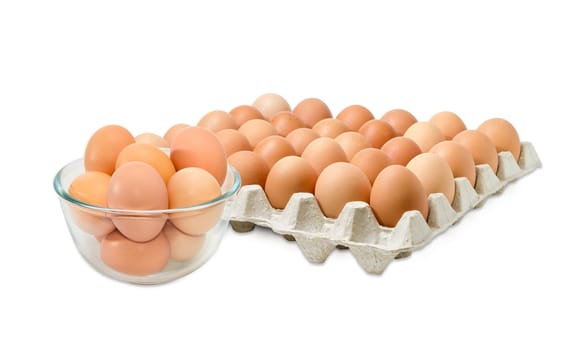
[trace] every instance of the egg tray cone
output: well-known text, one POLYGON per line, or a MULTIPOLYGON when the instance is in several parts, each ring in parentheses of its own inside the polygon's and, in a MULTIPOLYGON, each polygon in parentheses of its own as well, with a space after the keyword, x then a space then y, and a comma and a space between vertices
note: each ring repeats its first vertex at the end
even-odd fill
POLYGON ((382 274, 393 259, 410 255, 412 251, 422 248, 432 241, 434 237, 445 231, 472 209, 480 206, 490 196, 503 190, 507 184, 541 167, 541 163, 531 143, 522 142, 521 153, 518 163, 510 152, 502 152, 498 154, 499 161, 497 174, 486 164, 476 166, 477 180, 474 188, 466 178, 455 178, 455 195, 452 206, 443 194, 439 193, 430 194, 428 198, 429 212, 427 221, 417 210, 405 212, 395 227, 380 226, 367 202, 347 202, 338 218, 332 219, 324 216, 314 196, 309 193, 297 193, 292 196, 283 210, 272 208, 262 188, 258 185, 250 185, 242 187, 237 197, 231 220, 232 228, 238 232, 248 232, 256 225, 269 228, 274 232, 288 238, 293 237, 306 259, 313 263, 323 263, 336 247, 346 247, 365 271, 372 274, 382 274))

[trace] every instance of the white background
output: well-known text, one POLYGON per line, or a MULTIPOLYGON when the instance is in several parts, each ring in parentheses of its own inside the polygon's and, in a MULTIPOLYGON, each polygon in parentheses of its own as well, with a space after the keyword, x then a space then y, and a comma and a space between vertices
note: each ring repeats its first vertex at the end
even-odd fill
POLYGON ((33 348, 293 348, 538 348, 585 349, 586 300, 585 274, 586 260, 584 171, 587 63, 585 48, 587 26, 580 2, 496 1, 479 6, 470 1, 429 3, 418 1, 383 5, 384 1, 293 1, 287 2, 164 1, 1 1, 0 5, 0 104, 2 160, 2 239, 0 245, 0 349, 33 348), (393 108, 405 108, 424 121, 440 110, 456 111, 472 129, 489 117, 506 117, 517 127, 522 139, 534 143, 545 167, 515 183, 409 259, 393 262, 382 276, 366 275, 347 251, 337 251, 322 265, 308 264, 294 244, 264 230, 242 235, 228 232, 217 254, 201 269, 178 281, 157 287, 139 287, 110 280, 91 269, 80 257, 69 235, 51 184, 54 173, 68 161, 82 156, 86 140, 100 125, 120 123, 136 134, 147 131, 163 134, 172 123, 196 123, 205 112, 250 103, 263 92, 279 92, 293 105, 310 95, 323 99, 335 113, 350 104, 364 104, 378 116, 393 108))

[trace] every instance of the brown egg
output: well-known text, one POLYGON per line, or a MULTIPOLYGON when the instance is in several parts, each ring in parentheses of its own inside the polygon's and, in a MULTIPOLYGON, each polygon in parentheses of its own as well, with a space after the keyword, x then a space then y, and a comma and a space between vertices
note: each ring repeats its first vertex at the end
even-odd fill
POLYGON ((265 185, 265 191, 272 207, 279 209, 284 209, 291 197, 294 193, 303 192, 313 193, 317 177, 317 174, 308 161, 298 156, 288 156, 279 160, 269 171, 265 185))
POLYGON ((368 203, 371 190, 371 183, 365 174, 355 165, 345 162, 336 162, 327 166, 318 177, 315 188, 315 196, 322 211, 326 217, 334 218, 338 217, 346 203, 353 201, 362 201, 368 203))
POLYGON ((319 137, 311 142, 305 149, 302 154, 301 157, 308 161, 315 171, 319 175, 325 167, 335 162, 344 162, 348 161, 345 153, 341 146, 333 139, 325 137, 319 137))
POLYGON ((118 125, 109 125, 101 128, 92 135, 85 149, 84 162, 86 171, 99 171, 111 175, 115 169, 116 160, 120 151, 126 146, 135 142, 134 138, 128 130, 118 125))
POLYGON ((240 127, 238 131, 244 135, 247 139, 253 150, 259 142, 263 139, 269 136, 273 135, 277 135, 277 132, 273 126, 267 121, 263 119, 253 119, 245 123, 240 127))
POLYGON ((350 163, 356 166, 362 170, 368 177, 370 182, 373 183, 379 172, 383 170, 387 166, 391 165, 391 161, 384 152, 379 149, 375 148, 365 148, 356 153, 352 159, 350 163))
MULTIPOLYGON (((111 176, 102 172, 90 171, 78 176, 70 185, 68 192, 72 197, 79 201, 96 206, 107 207, 107 198, 108 188, 111 176)), ((104 213, 98 211, 71 205, 71 210, 72 216, 77 225, 84 231, 97 237, 102 237, 115 229, 114 225, 110 219, 106 217, 104 213)))
POLYGON ((446 140, 450 140, 459 133, 467 129, 463 121, 455 113, 447 111, 443 111, 436 114, 430 119, 430 122, 437 126, 440 130, 444 136, 446 140))
POLYGON ((350 131, 341 134, 335 138, 335 141, 341 146, 345 153, 348 160, 352 159, 356 153, 362 149, 373 147, 368 141, 365 136, 355 131, 350 131))
POLYGON ((108 188, 111 176, 103 172, 89 171, 78 176, 71 184, 68 190, 68 192, 71 196, 79 201, 96 206, 107 207, 107 198, 108 188))
MULTIPOLYGON (((113 174, 109 183, 107 202, 109 208, 132 210, 162 210, 168 208, 168 194, 166 185, 159 173, 151 166, 143 162, 131 161, 120 166, 113 174)), ((112 216, 112 220, 117 229, 126 237, 136 242, 145 242, 154 238, 161 230, 167 218, 164 214, 159 215, 143 216, 122 214, 112 216)))
POLYGON ((271 169, 276 162, 280 159, 288 156, 297 155, 292 145, 282 136, 277 135, 273 135, 264 139, 258 143, 254 150, 254 152, 259 154, 261 156, 268 166, 271 169))
POLYGON ((335 118, 342 121, 347 125, 351 131, 358 131, 362 125, 369 121, 374 119, 373 115, 366 107, 359 105, 352 105, 343 109, 335 118))
POLYGON ((214 110, 204 115, 200 120, 197 125, 198 126, 203 127, 215 132, 225 129, 237 129, 238 127, 236 122, 227 112, 219 110, 214 110))
POLYGON ((161 176, 165 183, 167 183, 169 179, 175 172, 175 168, 170 158, 161 150, 157 147, 150 144, 133 143, 127 146, 119 153, 116 162, 116 169, 125 164, 132 161, 138 161, 143 162, 153 167, 161 176))
POLYGON ((157 147, 163 148, 167 148, 169 147, 169 143, 162 137, 153 133, 150 133, 146 132, 148 133, 143 133, 136 136, 135 137, 135 143, 151 144, 157 147))
POLYGON ((170 152, 170 157, 177 171, 187 167, 198 167, 204 169, 209 172, 215 177, 219 184, 223 184, 227 170, 226 156, 222 145, 214 133, 207 129, 200 127, 191 127, 183 130, 176 136, 171 145, 170 152))
POLYGON ((325 137, 334 138, 344 132, 350 131, 346 124, 340 120, 328 118, 329 119, 323 119, 317 122, 312 128, 319 136, 325 137))
POLYGON ((332 118, 332 114, 330 110, 326 104, 319 99, 315 98, 308 98, 299 102, 294 109, 293 112, 307 127, 312 128, 319 120, 328 118, 332 118))
POLYGON ((428 152, 431 147, 440 142, 445 140, 444 136, 438 127, 434 124, 430 122, 418 122, 413 124, 412 124, 404 134, 404 136, 409 138, 413 140, 420 148, 422 152, 428 152))
POLYGON ((311 129, 307 128, 300 128, 294 130, 287 135, 286 139, 291 143, 295 150, 297 155, 301 155, 309 143, 316 139, 320 137, 316 132, 311 129))
POLYGON ((387 141, 380 149, 387 155, 390 160, 391 164, 400 165, 404 166, 413 158, 418 154, 422 153, 419 147, 413 140, 403 136, 398 136, 387 141))
POLYGON ((519 135, 513 125, 505 119, 497 118, 493 118, 482 123, 477 130, 478 130, 488 136, 491 141, 495 146, 498 153, 501 152, 507 151, 511 152, 515 159, 519 160, 521 148, 519 135))
POLYGON ((245 105, 241 105, 232 109, 229 113, 230 117, 234 120, 239 128, 249 120, 258 119, 264 119, 264 118, 260 111, 253 106, 245 105))
MULTIPOLYGON (((168 183, 169 203, 169 208, 183 208, 197 205, 211 201, 221 195, 221 188, 215 177, 207 171, 201 168, 189 167, 180 170, 172 176, 168 183)), ((204 235, 213 227, 217 224, 220 219, 225 204, 221 203, 205 208, 200 208, 196 210, 170 214, 170 220, 173 225, 185 233, 194 236, 204 235)))
POLYGON ((135 242, 130 240, 117 231, 115 231, 102 238, 100 245, 100 255, 103 262, 112 269, 125 274, 139 276, 152 274, 162 271, 166 265, 170 255, 170 247, 167 239, 164 235, 159 234, 153 239, 146 242, 135 242))
POLYGON ((259 110, 265 119, 270 119, 274 115, 279 112, 284 111, 291 111, 289 103, 281 96, 275 93, 267 93, 260 96, 253 102, 252 106, 259 110))
POLYGON ((413 124, 417 122, 417 119, 409 112, 402 109, 394 109, 384 114, 380 119, 390 124, 393 128, 397 135, 404 135, 407 129, 413 124))
POLYGON ((165 134, 164 135, 164 139, 167 141, 168 145, 171 145, 177 134, 184 129, 190 127, 190 125, 181 123, 182 124, 177 124, 169 128, 165 134))
POLYGON ((422 153, 413 158, 406 166, 406 168, 413 172, 418 178, 422 184, 427 196, 433 193, 443 193, 450 203, 453 201, 455 192, 454 176, 447 161, 439 155, 435 153, 422 153))
POLYGON ((243 150, 252 150, 248 140, 244 135, 237 130, 231 129, 225 129, 217 132, 216 135, 219 141, 223 147, 227 157, 231 155, 236 152, 243 150))
POLYGON ((472 155, 476 165, 487 164, 491 167, 494 172, 497 172, 498 162, 498 157, 496 148, 487 135, 477 130, 465 130, 454 137, 452 140, 462 145, 469 150, 472 155))
POLYGON ((265 186, 267 175, 269 171, 269 167, 260 155, 252 151, 239 151, 228 157, 228 163, 236 169, 240 175, 242 186, 256 184, 260 185, 261 187, 265 186))
POLYGON ((437 144, 431 148, 430 152, 438 154, 447 161, 455 178, 462 177, 467 178, 473 187, 475 186, 476 176, 476 170, 473 157, 470 151, 462 145, 454 141, 444 141, 437 144))
POLYGON ((272 126, 274 127, 278 134, 285 137, 291 132, 296 129, 305 127, 303 123, 291 112, 287 111, 281 111, 273 115, 269 120, 272 126))
POLYGON ((191 259, 199 253, 205 241, 206 235, 196 236, 192 236, 184 233, 169 222, 163 227, 162 233, 168 240, 170 247, 170 258, 177 261, 187 261, 191 259))
POLYGON ((428 207, 427 196, 421 183, 418 179, 415 174, 403 166, 397 165, 390 165, 381 171, 373 184, 370 199, 370 204, 377 219, 382 226, 395 227, 405 211, 418 210, 426 220, 428 215, 428 207))
POLYGON ((381 148, 387 141, 396 136, 397 136, 393 128, 387 123, 383 121, 379 120, 370 120, 361 126, 358 133, 361 133, 374 148, 381 148))

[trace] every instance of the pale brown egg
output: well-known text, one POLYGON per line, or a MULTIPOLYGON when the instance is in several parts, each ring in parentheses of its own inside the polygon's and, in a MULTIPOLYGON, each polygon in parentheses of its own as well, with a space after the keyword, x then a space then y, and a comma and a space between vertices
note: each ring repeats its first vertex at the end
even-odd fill
POLYGON ((316 139, 320 137, 316 132, 309 128, 300 128, 292 131, 287 135, 286 139, 291 143, 295 150, 297 155, 301 155, 309 143, 316 139))
POLYGON ((425 191, 421 183, 414 173, 403 166, 397 165, 390 165, 381 171, 373 184, 369 203, 377 219, 382 226, 395 227, 405 211, 418 210, 426 220, 428 215, 428 203, 425 191))
POLYGON ((248 121, 241 126, 238 131, 244 135, 247 139, 253 150, 259 142, 265 138, 272 135, 277 135, 277 132, 273 126, 267 121, 263 119, 254 119, 248 121))
POLYGON ((174 126, 170 127, 164 135, 164 138, 167 142, 169 146, 170 146, 178 133, 184 129, 190 127, 190 125, 181 123, 180 124, 172 125, 174 126))
POLYGON ((387 166, 391 165, 391 161, 384 152, 379 149, 375 148, 365 148, 356 153, 350 162, 352 164, 356 166, 362 170, 368 177, 370 182, 373 183, 379 172, 383 170, 387 166))
POLYGON ((312 128, 319 120, 328 118, 332 118, 332 114, 330 110, 326 104, 321 100, 317 98, 308 98, 299 102, 293 110, 294 115, 296 115, 307 127, 312 128))
POLYGON ((334 138, 341 134, 350 130, 345 123, 340 120, 328 118, 329 119, 323 119, 317 122, 312 128, 319 136, 325 137, 334 138))
POLYGON ((491 141, 495 146, 498 153, 501 152, 507 151, 511 152, 515 159, 519 160, 521 148, 520 139, 518 133, 512 124, 505 119, 497 118, 493 118, 482 123, 478 128, 478 130, 488 136, 491 141))
POLYGON ((132 161, 141 161, 153 167, 161 176, 165 183, 167 183, 169 179, 175 172, 175 168, 170 158, 161 150, 157 147, 150 144, 133 143, 122 149, 117 158, 116 163, 116 169, 125 164, 132 161))
POLYGON ((413 124, 417 122, 417 119, 409 112, 402 109, 395 109, 385 113, 380 119, 390 124, 393 128, 397 135, 404 135, 407 129, 413 124))
POLYGON ((369 121, 374 119, 373 115, 366 107, 359 105, 352 105, 343 109, 335 118, 342 121, 347 125, 351 131, 358 131, 362 125, 369 121))
POLYGON ((356 166, 350 163, 344 162, 336 162, 327 166, 320 174, 316 182, 315 191, 316 199, 322 211, 326 217, 334 218, 338 217, 346 203, 353 201, 362 201, 368 203, 371 190, 371 183, 365 174, 356 166))
POLYGON ((225 129, 237 129, 238 127, 236 122, 227 112, 219 110, 214 110, 204 115, 198 122, 197 126, 203 127, 215 132, 225 129))
POLYGON ((365 136, 365 137, 372 147, 377 148, 381 148, 386 142, 392 138, 397 136, 393 128, 387 123, 383 121, 374 119, 369 121, 362 125, 358 132, 365 136))
MULTIPOLYGON (((208 202, 220 196, 221 192, 220 184, 212 174, 202 168, 192 167, 188 167, 180 170, 170 178, 167 188, 169 195, 169 208, 183 208, 197 205, 208 202)), ((208 232, 211 228, 217 224, 221 216, 225 204, 221 203, 212 206, 191 211, 170 214, 170 220, 173 225, 185 233, 194 236, 202 235, 208 232)))
POLYGON ((107 125, 96 131, 91 137, 86 146, 84 158, 84 164, 86 171, 99 171, 110 175, 114 172, 117 157, 121 150, 128 145, 134 143, 135 139, 129 131, 122 126, 114 125, 107 125))
POLYGON ((270 119, 274 115, 279 112, 284 111, 291 111, 289 103, 281 96, 275 93, 266 93, 256 98, 252 105, 254 107, 259 110, 265 119, 270 119))
POLYGON ((422 152, 420 148, 413 140, 403 136, 398 136, 387 141, 380 149, 387 155, 390 160, 391 164, 397 165, 401 165, 405 166, 411 159, 422 152))
POLYGON ((298 156, 288 156, 279 160, 269 171, 265 185, 265 191, 272 207, 279 209, 284 209, 289 200, 294 193, 302 192, 313 193, 317 177, 317 174, 308 161, 298 156))
POLYGON ((292 112, 286 111, 282 111, 273 115, 269 120, 272 126, 274 127, 278 134, 285 137, 286 136, 295 129, 302 128, 305 126, 292 112))
POLYGON ((345 153, 347 159, 352 159, 356 153, 365 148, 369 148, 373 146, 368 142, 365 136, 355 131, 348 131, 350 132, 345 132, 337 136, 335 140, 342 148, 345 153))
POLYGON ((440 142, 446 140, 440 129, 434 124, 430 122, 418 122, 413 124, 412 124, 404 134, 404 136, 409 138, 413 140, 420 148, 422 152, 427 152, 436 144, 440 142))
POLYGON ((309 162, 316 172, 319 175, 325 167, 336 162, 344 162, 348 161, 345 153, 342 147, 333 139, 325 137, 319 137, 308 144, 301 156, 303 158, 309 162))
MULTIPOLYGON (((134 210, 157 210, 168 209, 168 194, 166 184, 156 169, 146 163, 137 161, 131 161, 120 166, 113 174, 109 183, 107 199, 108 207, 117 209, 134 210)), ((112 221, 118 230, 126 237, 137 242, 145 242, 154 238, 161 230, 167 218, 164 214, 159 215, 143 216, 121 214, 112 216, 112 221)))
POLYGON ((260 155, 252 151, 238 151, 228 157, 228 163, 236 169, 240 175, 241 179, 241 186, 256 184, 260 185, 261 187, 265 186, 267 175, 269 171, 269 167, 260 155))
POLYGON ((430 122, 437 126, 440 130, 444 136, 446 140, 450 140, 459 133, 466 130, 466 126, 460 117, 458 117, 455 113, 447 111, 443 111, 436 114, 430 119, 430 122))
POLYGON ((159 272, 163 270, 167 263, 170 255, 170 247, 167 239, 164 235, 159 234, 151 240, 146 242, 135 242, 127 238, 118 231, 114 231, 103 238, 100 244, 100 256, 103 262, 112 269, 125 274, 138 276, 147 275, 159 272))
POLYGON ((222 145, 214 133, 207 129, 200 127, 190 127, 183 130, 176 136, 171 145, 170 152, 170 157, 177 171, 187 167, 198 167, 204 169, 209 172, 215 177, 219 184, 223 184, 227 170, 226 156, 222 145))
POLYGON ((462 145, 469 150, 472 155, 476 165, 487 164, 491 167, 494 172, 497 172, 498 162, 498 157, 496 148, 487 135, 477 130, 465 130, 454 137, 452 140, 462 145))
POLYGON ((283 136, 276 135, 272 135, 260 141, 255 148, 254 152, 259 154, 267 164, 270 170, 276 162, 280 159, 289 156, 296 155, 295 149, 293 147, 290 142, 286 140, 283 136))
POLYGON ((462 177, 467 178, 473 187, 475 186, 476 176, 476 171, 474 159, 470 151, 462 145, 454 141, 444 141, 437 144, 431 148, 430 152, 438 154, 447 161, 455 178, 462 177))
POLYGON ((258 119, 264 119, 264 118, 260 111, 254 107, 249 105, 241 105, 232 109, 229 113, 230 117, 236 122, 238 129, 249 120, 258 119))
POLYGON ((455 192, 454 176, 448 163, 443 157, 435 153, 422 153, 413 158, 406 166, 406 168, 413 172, 418 178, 422 184, 427 196, 433 193, 443 193, 450 203, 453 201, 455 192))
POLYGON ((219 141, 223 147, 227 157, 239 151, 244 150, 252 150, 248 140, 244 135, 237 130, 231 129, 225 129, 217 132, 216 135, 219 141))
POLYGON ((153 133, 146 132, 135 136, 135 143, 151 144, 157 147, 163 148, 167 148, 169 147, 169 143, 162 137, 153 133))
POLYGON ((162 233, 168 240, 170 247, 170 258, 177 261, 188 261, 197 255, 200 251, 205 241, 206 235, 195 236, 189 235, 184 233, 169 222, 164 227, 162 233))
MULTIPOLYGON (((90 171, 78 176, 70 185, 68 192, 72 197, 79 201, 96 206, 103 207, 107 207, 107 198, 108 188, 111 176, 102 172, 90 171)), ((82 230, 99 238, 111 232, 115 229, 114 225, 110 219, 106 217, 104 213, 89 209, 72 205, 70 206, 73 219, 82 230)))

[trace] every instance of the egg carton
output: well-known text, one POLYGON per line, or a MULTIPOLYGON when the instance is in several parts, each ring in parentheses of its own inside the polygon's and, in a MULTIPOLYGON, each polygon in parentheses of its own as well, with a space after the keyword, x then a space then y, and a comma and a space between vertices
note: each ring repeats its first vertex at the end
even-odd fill
POLYGON ((503 190, 507 184, 541 167, 541 162, 532 144, 528 142, 522 142, 521 153, 518 163, 510 152, 500 152, 497 175, 488 164, 476 165, 477 180, 474 188, 466 178, 455 178, 455 195, 452 205, 442 193, 430 194, 428 198, 429 212, 427 221, 418 210, 405 212, 395 227, 380 226, 368 203, 356 201, 347 203, 336 220, 324 216, 314 196, 309 193, 294 193, 283 210, 272 208, 263 189, 258 185, 249 185, 242 187, 237 197, 231 218, 231 225, 236 232, 250 232, 256 225, 269 228, 274 232, 296 242, 306 259, 312 263, 323 263, 335 248, 347 248, 362 268, 368 273, 381 274, 394 259, 409 256, 412 252, 425 246, 464 216, 469 210, 481 206, 488 197, 503 190))

